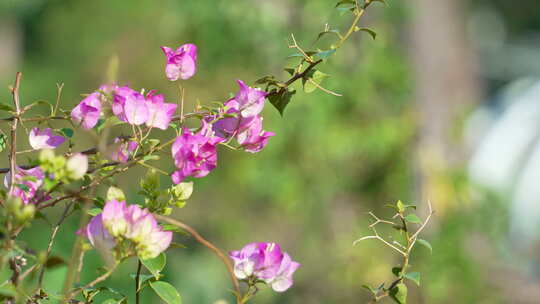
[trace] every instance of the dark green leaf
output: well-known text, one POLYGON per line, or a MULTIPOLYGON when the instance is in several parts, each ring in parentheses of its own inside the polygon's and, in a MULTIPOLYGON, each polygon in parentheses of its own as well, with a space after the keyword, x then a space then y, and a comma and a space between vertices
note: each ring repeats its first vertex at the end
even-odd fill
POLYGON ((141 260, 142 264, 153 274, 156 279, 159 279, 160 275, 161 270, 162 271, 166 264, 166 255, 162 252, 160 255, 153 259, 141 260))
POLYGON ((406 285, 402 283, 400 283, 390 290, 390 295, 392 299, 394 299, 395 302, 399 304, 406 304, 407 298, 407 293, 408 291, 406 285))
POLYGON ((1 110, 9 112, 14 112, 15 110, 12 106, 2 103, 0 103, 0 110, 1 110))
POLYGON ((272 91, 268 98, 270 102, 279 112, 282 117, 286 107, 289 103, 292 97, 296 92, 295 90, 291 90, 285 89, 286 90, 282 90, 276 91, 277 90, 272 91), (271 93, 274 92, 274 94, 271 93))
POLYGON ((427 247, 430 251, 431 254, 433 250, 431 244, 427 241, 423 239, 417 239, 417 241, 416 242, 421 245, 427 247))
POLYGON ((157 295, 167 303, 170 304, 181 304, 181 299, 180 295, 176 289, 170 284, 166 282, 161 281, 157 281, 155 282, 151 282, 150 284, 151 288, 155 291, 157 295))
POLYGON ((45 264, 45 267, 48 268, 54 268, 61 265, 67 265, 67 263, 63 258, 56 256, 52 256, 48 258, 45 264))
POLYGON ((407 273, 403 276, 406 278, 412 281, 418 285, 419 287, 420 285, 420 273, 418 272, 410 272, 412 273, 407 273))
POLYGON ((400 267, 393 267, 392 269, 392 273, 397 277, 400 277, 401 276, 402 268, 400 267))
POLYGON ((363 28, 359 27, 355 27, 354 31, 356 32, 357 31, 362 31, 367 33, 371 35, 370 36, 374 39, 376 39, 377 33, 373 30, 368 28, 362 27, 363 28))

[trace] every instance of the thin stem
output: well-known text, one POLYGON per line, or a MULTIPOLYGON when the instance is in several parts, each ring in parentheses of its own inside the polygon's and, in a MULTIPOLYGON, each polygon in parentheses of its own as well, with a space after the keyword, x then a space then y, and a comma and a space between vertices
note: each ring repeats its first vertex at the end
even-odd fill
POLYGON ((17 129, 20 118, 20 104, 19 95, 20 81, 23 73, 17 72, 14 86, 11 90, 14 104, 16 109, 15 117, 12 123, 11 132, 10 158, 10 173, 11 171, 9 193, 11 194, 15 186, 16 178, 16 143, 17 139, 16 137, 17 129))
POLYGON ((237 299, 238 304, 244 303, 242 301, 242 296, 238 280, 234 274, 233 266, 230 260, 223 252, 210 242, 201 236, 195 229, 184 223, 174 219, 165 216, 159 215, 155 215, 157 219, 168 223, 176 226, 186 231, 194 237, 198 242, 206 247, 215 253, 222 261, 226 268, 228 272, 233 285, 235 295, 237 299))
POLYGON ((136 304, 140 304, 140 277, 142 268, 142 264, 140 260, 138 260, 138 264, 137 269, 135 280, 135 290, 136 304))
MULTIPOLYGON (((75 202, 72 202, 67 205, 62 214, 60 218, 54 227, 51 234, 45 257, 45 263, 44 261, 45 264, 52 250, 52 247, 58 231, 61 225, 65 219, 66 219, 69 212, 74 203, 75 202)), ((46 267, 43 264, 39 275, 38 284, 39 288, 41 288, 44 276, 45 271, 46 267)))

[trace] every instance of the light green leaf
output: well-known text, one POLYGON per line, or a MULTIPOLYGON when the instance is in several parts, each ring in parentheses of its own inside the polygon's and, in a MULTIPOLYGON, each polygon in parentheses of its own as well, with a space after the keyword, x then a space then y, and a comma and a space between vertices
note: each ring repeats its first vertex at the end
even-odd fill
POLYGON ((402 283, 400 283, 390 290, 390 295, 392 299, 394 299, 395 302, 399 304, 406 304, 408 291, 406 285, 402 283))
POLYGON ((412 213, 405 216, 405 220, 408 222, 417 224, 422 222, 421 221, 420 218, 416 215, 412 213))
POLYGON ((417 239, 417 241, 416 242, 421 245, 427 247, 430 251, 431 254, 433 250, 432 248, 432 245, 427 241, 423 239, 417 239))
POLYGON ((317 89, 317 85, 320 85, 325 78, 330 76, 329 75, 324 73, 317 70, 312 70, 312 72, 308 73, 307 77, 303 78, 303 82, 304 92, 306 93, 310 93, 316 90, 317 89))
POLYGON ((418 285, 419 287, 420 285, 420 273, 418 272, 410 272, 412 273, 407 273, 403 276, 406 278, 412 281, 418 285))
POLYGON ((153 259, 141 260, 142 264, 153 274, 156 279, 160 279, 160 272, 162 271, 166 264, 166 255, 162 252, 160 255, 153 259))
POLYGON ((4 149, 5 150, 7 143, 7 136, 4 134, 0 134, 0 151, 1 153, 4 149))
POLYGON ((405 206, 401 200, 398 200, 396 204, 396 205, 398 212, 402 213, 403 212, 405 211, 405 206))
POLYGON ((150 285, 151 287, 162 300, 169 304, 181 304, 181 299, 180 295, 176 289, 170 284, 166 282, 161 281, 157 281, 155 282, 151 282, 150 285))
POLYGON ((100 208, 93 208, 89 210, 88 209, 87 213, 92 216, 95 216, 101 213, 102 211, 102 209, 100 208))

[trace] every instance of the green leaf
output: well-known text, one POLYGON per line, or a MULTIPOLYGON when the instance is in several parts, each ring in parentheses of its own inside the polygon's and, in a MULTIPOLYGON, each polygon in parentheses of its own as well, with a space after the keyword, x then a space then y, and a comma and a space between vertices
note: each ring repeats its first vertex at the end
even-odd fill
POLYGON ((274 90, 270 92, 272 93, 268 95, 268 98, 270 102, 279 112, 282 117, 284 112, 284 111, 287 106, 291 100, 292 96, 297 92, 295 90, 291 90, 285 89, 287 90, 280 90, 278 91, 274 90))
POLYGON ((180 295, 176 289, 170 284, 166 282, 161 281, 157 281, 155 282, 151 282, 150 284, 151 288, 155 291, 157 295, 167 303, 170 304, 181 304, 181 299, 180 295))
POLYGON ((407 298, 407 293, 408 291, 406 285, 402 283, 400 283, 390 290, 390 295, 392 299, 394 299, 395 302, 399 304, 406 304, 407 298))
POLYGON ((306 93, 310 93, 316 90, 317 89, 317 85, 320 85, 325 78, 330 76, 329 75, 324 73, 317 70, 312 70, 302 79, 303 83, 304 92, 306 93))
POLYGON ((355 5, 355 0, 342 0, 338 2, 337 3, 335 7, 339 7, 339 6, 347 4, 351 4, 355 5))
POLYGON ((405 206, 402 202, 401 200, 398 200, 396 204, 397 210, 400 214, 401 213, 405 211, 405 206))
POLYGON ((392 269, 392 273, 397 277, 400 277, 401 276, 402 268, 400 267, 393 267, 392 269))
POLYGON ((147 155, 143 157, 143 161, 155 160, 159 160, 161 158, 157 155, 147 155))
POLYGON ((2 110, 8 112, 14 112, 15 110, 12 106, 2 103, 0 103, 0 110, 2 110))
POLYGON ((320 53, 315 54, 315 56, 317 56, 322 59, 326 59, 327 58, 336 52, 336 49, 333 49, 325 51, 318 52, 320 53))
POLYGON ((100 208, 93 208, 89 210, 88 209, 87 213, 92 216, 95 216, 101 213, 102 211, 102 209, 100 208))
POLYGON ((432 245, 427 241, 423 239, 417 239, 417 241, 416 242, 421 245, 427 247, 430 251, 431 254, 433 250, 432 248, 432 245))
POLYGON ((355 27, 354 30, 355 32, 360 31, 366 32, 366 33, 370 34, 370 36, 374 39, 376 39, 377 33, 373 30, 368 28, 362 27, 355 27))
POLYGON ((377 293, 377 290, 370 286, 370 285, 365 284, 360 287, 362 287, 368 290, 374 295, 378 294, 377 293))
POLYGON ((153 274, 156 279, 159 279, 160 275, 161 270, 162 271, 166 264, 166 255, 162 252, 160 255, 153 259, 141 260, 142 264, 153 274))
POLYGON ((418 272, 410 272, 412 273, 407 273, 402 277, 404 277, 412 281, 418 285, 419 287, 420 285, 420 273, 418 272))
POLYGON ((415 214, 411 213, 411 214, 406 215, 404 219, 408 222, 416 224, 421 223, 421 221, 419 217, 415 214))
POLYGON ((66 137, 71 138, 74 134, 74 133, 73 129, 69 128, 63 128, 60 130, 66 137))
POLYGON ((5 150, 7 143, 7 136, 4 134, 0 134, 0 151, 1 153, 4 149, 5 150))

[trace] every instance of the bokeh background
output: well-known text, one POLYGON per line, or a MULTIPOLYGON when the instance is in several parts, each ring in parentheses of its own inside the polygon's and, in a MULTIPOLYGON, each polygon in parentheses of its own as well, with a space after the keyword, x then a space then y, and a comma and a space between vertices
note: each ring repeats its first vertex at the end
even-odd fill
MULTIPOLYGON (((253 303, 365 303, 369 296, 362 284, 377 285, 392 278, 391 268, 400 258, 375 241, 352 246, 352 241, 368 233, 369 211, 388 216, 392 213, 383 205, 400 199, 418 206, 424 214, 429 199, 438 213, 424 236, 433 244, 433 255, 421 248, 414 252, 412 266, 422 273, 422 287, 409 286, 410 303, 538 303, 540 298, 539 229, 540 217, 540 90, 537 80, 540 70, 540 3, 536 0, 509 1, 501 0, 387 0, 388 6, 374 4, 361 23, 378 31, 375 41, 365 34, 356 35, 320 69, 332 76, 323 85, 344 95, 338 98, 319 91, 310 94, 298 93, 282 118, 269 104, 264 111, 266 129, 277 133, 265 150, 255 155, 220 149, 219 167, 206 178, 195 180, 195 192, 186 207, 173 213, 225 250, 235 250, 252 241, 278 241, 302 266, 296 274, 294 287, 281 295, 264 288, 253 303)), ((191 41, 199 46, 198 74, 186 83, 188 106, 226 100, 236 89, 235 79, 242 79, 251 84, 258 78, 271 73, 286 78, 283 68, 290 64, 286 38, 293 32, 301 45, 309 48, 326 23, 343 29, 350 21, 350 16, 341 16, 330 0, 200 0, 126 1, 0 0, 0 82, 3 89, 12 83, 15 71, 23 71, 22 98, 24 105, 38 99, 55 100, 57 82, 65 83, 61 104, 68 109, 106 80, 108 66, 114 56, 119 59, 118 81, 139 88, 157 89, 170 101, 178 101, 178 88, 165 79, 162 45, 175 46, 191 41)), ((220 262, 211 253, 188 237, 176 238, 187 247, 170 251, 165 279, 176 286, 186 303, 231 303, 228 278, 220 262)), ((75 217, 61 229, 54 254, 68 260, 78 222, 75 217)), ((41 220, 21 235, 33 249, 45 250, 49 236, 49 226, 41 220)), ((128 294, 132 294, 134 263, 126 263, 106 284, 128 294)), ((136 187, 146 171, 140 168, 115 180, 133 203, 141 200, 136 187)), ((61 287, 66 267, 58 266, 46 274, 46 288, 53 292, 61 287)), ((92 252, 87 255, 82 281, 93 279, 103 262, 92 252)), ((150 290, 143 291, 144 303, 160 303, 150 290)), ((75 140, 81 150, 94 143, 83 135, 75 140)), ((0 102, 11 102, 8 89, 0 90, 0 102)), ((59 217, 60 208, 48 211, 49 217, 59 217)), ((157 165, 172 171, 167 161, 157 165)), ((1 164, 7 164, 7 156, 2 153, 1 164)), ((328 45, 331 40, 322 40, 318 46, 328 45)))

